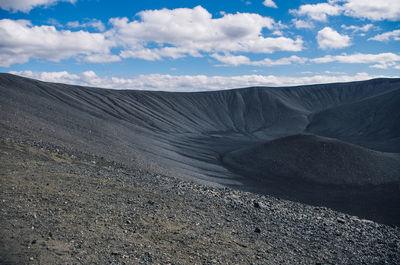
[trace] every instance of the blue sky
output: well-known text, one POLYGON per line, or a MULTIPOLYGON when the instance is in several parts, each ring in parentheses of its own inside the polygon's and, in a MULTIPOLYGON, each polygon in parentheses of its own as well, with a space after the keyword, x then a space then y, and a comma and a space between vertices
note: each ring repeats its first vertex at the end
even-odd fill
POLYGON ((0 0, 0 70, 47 81, 114 88, 181 91, 215 90, 257 85, 278 86, 360 80, 378 77, 400 77, 400 0, 371 1, 367 0, 335 0, 303 1, 255 0, 205 1, 174 0, 165 1, 47 0, 0 0))

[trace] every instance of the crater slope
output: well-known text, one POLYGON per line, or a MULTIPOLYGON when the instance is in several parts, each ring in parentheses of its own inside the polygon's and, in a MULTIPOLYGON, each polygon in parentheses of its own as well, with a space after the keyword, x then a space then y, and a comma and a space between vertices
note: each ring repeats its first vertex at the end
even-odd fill
POLYGON ((397 223, 400 217, 399 208, 400 154, 379 152, 331 138, 299 134, 280 138, 250 147, 230 152, 224 155, 220 160, 233 171, 245 177, 251 187, 256 191, 260 189, 265 193, 294 201, 298 201, 309 204, 327 206, 341 211, 363 216, 382 222, 397 223))
MULTIPOLYGON (((399 108, 400 79, 381 79, 359 82, 276 88, 259 87, 211 92, 183 93, 113 90, 48 83, 7 74, 0 74, 0 135, 4 138, 29 139, 48 143, 97 155, 130 166, 138 166, 155 173, 184 178, 215 186, 228 186, 245 190, 285 197, 314 205, 324 205, 338 210, 387 223, 400 224, 400 209, 395 205, 400 205, 399 195, 398 164, 397 155, 400 151, 399 108), (348 167, 338 163, 329 165, 335 167, 340 174, 331 179, 340 180, 340 183, 311 181, 306 178, 293 176, 288 166, 295 157, 286 157, 295 143, 300 149, 306 146, 279 138, 304 133, 319 135, 342 140, 340 141, 319 138, 309 142, 310 148, 306 151, 310 165, 309 173, 328 161, 312 148, 319 141, 332 141, 343 161, 348 161, 348 167), (264 155, 279 157, 283 161, 280 167, 269 168, 271 175, 279 175, 283 172, 290 173, 279 185, 268 185, 273 179, 256 177, 265 174, 264 155), (245 172, 236 169, 242 166, 223 163, 225 158, 234 154, 255 155, 252 168, 246 168, 245 172), (251 152, 254 146, 272 145, 280 142, 279 149, 265 149, 261 156, 251 152), (295 179, 296 196, 291 196, 293 184, 288 178, 295 179), (359 154, 371 160, 353 161, 359 154), (358 173, 354 171, 365 163, 365 168, 358 173), (365 198, 377 203, 367 206, 365 198), (367 176, 360 174, 369 168, 367 176), (322 199, 319 194, 326 191, 322 199)), ((294 136, 294 140, 304 140, 307 136, 294 136)))
POLYGON ((398 182, 400 179, 400 156, 396 154, 383 153, 340 141, 335 139, 311 135, 294 135, 281 138, 248 148, 234 151, 229 153, 223 157, 223 162, 229 166, 247 175, 262 181, 270 176, 285 179, 295 179, 299 181, 322 184, 347 185, 365 185, 369 184, 378 185, 398 182))

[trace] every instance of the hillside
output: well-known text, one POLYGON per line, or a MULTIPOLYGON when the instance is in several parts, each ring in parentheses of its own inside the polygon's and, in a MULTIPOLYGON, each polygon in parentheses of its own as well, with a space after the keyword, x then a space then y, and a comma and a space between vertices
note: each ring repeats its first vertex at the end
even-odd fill
MULTIPOLYGON (((130 90, 112 90, 48 83, 6 74, 0 74, 1 108, 0 135, 4 138, 33 140, 103 157, 111 161, 117 161, 129 167, 138 167, 154 173, 181 178, 216 187, 226 186, 242 190, 278 196, 276 192, 253 176, 263 173, 263 166, 259 167, 262 172, 253 173, 256 168, 245 169, 252 175, 234 169, 234 165, 227 166, 221 159, 227 154, 241 150, 252 150, 251 148, 286 136, 308 133, 340 139, 346 147, 346 153, 339 152, 343 161, 352 161, 361 149, 363 154, 378 154, 380 163, 379 170, 368 170, 369 185, 362 181, 366 177, 353 171, 351 166, 342 168, 334 178, 344 180, 341 184, 346 194, 357 194, 361 188, 363 196, 355 196, 350 200, 341 193, 325 193, 329 198, 321 200, 317 196, 302 200, 310 191, 300 191, 298 198, 288 198, 316 205, 324 205, 341 211, 386 223, 399 224, 400 220, 397 215, 393 216, 393 206, 386 204, 400 205, 398 196, 397 160, 379 158, 394 157, 400 152, 398 122, 398 98, 400 87, 400 79, 381 79, 359 82, 278 88, 265 88, 261 87, 209 92, 187 93, 150 92, 130 90), (365 196, 376 203, 366 210, 356 210, 361 203, 365 203, 365 196), (381 175, 387 164, 391 172, 387 177, 381 175), (379 181, 383 178, 392 180, 391 184, 379 181), (344 169, 350 170, 347 175, 344 169)), ((324 165, 319 152, 309 152, 308 163, 314 163, 314 168, 324 165)), ((312 189, 317 193, 330 189, 332 183, 315 183, 322 188, 312 189)), ((284 159, 290 150, 291 142, 282 147, 285 152, 272 154, 284 159)), ((281 188, 284 196, 291 184, 280 182, 281 188)), ((368 161, 358 161, 357 168, 368 161)), ((280 174, 281 168, 271 174, 280 174)), ((293 157, 283 163, 288 164, 293 157)), ((255 160, 259 164, 264 162, 255 160)))
POLYGON ((229 189, 216 189, 132 168, 127 168, 101 158, 31 141, 20 142, 10 141, 0 141, 0 264, 9 264, 204 264, 368 264, 398 264, 400 260, 400 231, 395 228, 333 211, 324 207, 314 207, 266 196, 261 196, 229 189))

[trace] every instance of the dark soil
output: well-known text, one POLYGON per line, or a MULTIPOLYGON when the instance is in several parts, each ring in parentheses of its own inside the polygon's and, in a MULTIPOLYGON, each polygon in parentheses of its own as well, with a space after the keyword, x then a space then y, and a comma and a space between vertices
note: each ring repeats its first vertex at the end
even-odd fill
POLYGON ((314 207, 269 197, 224 188, 218 189, 125 167, 102 158, 31 141, 17 142, 10 139, 0 141, 0 264, 228 264, 400 264, 400 231, 398 227, 392 227, 336 212, 323 207, 314 207))

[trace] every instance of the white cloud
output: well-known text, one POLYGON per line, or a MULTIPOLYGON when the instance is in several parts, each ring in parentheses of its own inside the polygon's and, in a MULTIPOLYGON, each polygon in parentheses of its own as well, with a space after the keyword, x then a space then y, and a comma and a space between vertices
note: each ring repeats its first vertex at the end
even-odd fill
POLYGON ((93 56, 88 58, 89 61, 95 62, 97 58, 104 61, 99 55, 103 55, 116 61, 115 57, 110 56, 110 49, 115 43, 105 38, 104 34, 96 33, 91 33, 83 31, 72 32, 68 30, 59 31, 53 26, 32 26, 28 20, 15 20, 4 19, 0 21, 0 57, 0 66, 7 67, 16 63, 23 63, 28 62, 30 58, 41 58, 53 61, 58 61, 73 57, 81 57, 84 61, 86 56, 93 56))
POLYGON ((369 40, 382 41, 388 41, 392 39, 397 41, 400 40, 400 30, 394 30, 390 32, 384 32, 386 33, 379 34, 371 38, 369 38, 369 40))
POLYGON ((309 29, 314 28, 314 24, 312 22, 301 20, 296 19, 292 19, 292 23, 294 24, 297 29, 304 29, 302 28, 309 29))
POLYGON ((95 19, 91 19, 81 23, 78 21, 71 21, 66 24, 68 26, 66 27, 75 28, 91 28, 95 29, 99 31, 104 31, 105 29, 105 27, 102 21, 95 19))
POLYGON ((323 72, 326 74, 337 75, 344 75, 347 73, 343 72, 332 71, 327 70, 323 72))
POLYGON ((393 53, 366 54, 362 53, 358 53, 354 54, 345 54, 333 56, 329 55, 322 57, 309 60, 314 63, 329 63, 336 62, 354 64, 354 63, 365 64, 375 64, 370 67, 377 68, 385 69, 389 67, 396 68, 400 60, 400 55, 393 53))
POLYGON ((123 40, 128 44, 133 42, 142 41, 155 41, 161 43, 177 43, 198 41, 202 43, 206 41, 213 41, 217 38, 222 40, 227 38, 231 40, 244 39, 252 39, 259 36, 263 28, 273 29, 275 23, 273 19, 268 17, 263 17, 257 14, 240 13, 234 14, 224 14, 222 18, 217 19, 213 19, 210 13, 199 5, 193 9, 185 8, 153 10, 143 11, 137 14, 142 21, 135 20, 131 22, 126 18, 115 18, 110 20, 119 36, 123 40))
POLYGON ((248 57, 240 55, 238 56, 233 55, 229 54, 222 55, 218 54, 213 54, 212 57, 221 62, 226 66, 231 65, 236 66, 240 65, 263 66, 268 66, 289 65, 295 63, 304 63, 308 61, 308 60, 309 59, 296 56, 293 56, 281 58, 276 60, 271 60, 273 59, 266 58, 262 60, 255 61, 251 61, 248 57))
POLYGON ((106 63, 117 62, 121 61, 121 57, 116 55, 108 54, 102 54, 96 53, 98 54, 94 54, 88 55, 84 57, 84 61, 92 63, 106 63))
POLYGON ((160 60, 164 57, 166 57, 174 59, 185 57, 185 53, 189 53, 190 54, 194 57, 200 57, 201 55, 196 52, 190 50, 180 49, 179 49, 175 47, 170 47, 156 48, 150 49, 139 46, 135 49, 122 51, 120 55, 121 55, 122 58, 138 58, 151 61, 160 60))
POLYGON ((241 55, 236 56, 234 55, 228 54, 222 55, 216 53, 211 55, 211 57, 212 57, 226 65, 231 65, 235 66, 242 65, 249 65, 251 62, 249 58, 245 56, 241 55))
POLYGON ((367 24, 363 26, 349 25, 351 26, 341 25, 341 29, 342 28, 346 30, 350 30, 354 32, 366 32, 373 28, 374 27, 373 24, 367 24))
POLYGON ((325 28, 319 31, 317 37, 318 44, 320 48, 325 50, 328 49, 338 49, 347 47, 351 45, 350 37, 346 35, 342 35, 340 34, 336 31, 329 27, 325 27, 325 28))
POLYGON ((272 60, 268 58, 266 58, 260 61, 257 61, 251 62, 251 65, 256 66, 270 66, 285 65, 289 65, 295 63, 304 63, 309 59, 296 56, 289 56, 291 57, 286 57, 275 60, 272 60))
POLYGON ((285 34, 280 30, 276 30, 272 32, 272 35, 278 36, 282 36, 285 34))
POLYGON ((64 27, 58 20, 53 18, 49 18, 48 20, 47 18, 46 24, 53 25, 60 28, 64 27))
POLYGON ((15 12, 19 11, 27 13, 32 9, 39 6, 46 7, 56 4, 58 2, 67 2, 74 3, 77 1, 75 0, 0 0, 0 8, 10 11, 15 12))
MULTIPOLYGON (((281 29, 287 27, 280 22, 275 22, 272 18, 250 13, 223 14, 221 18, 215 18, 204 8, 198 6, 192 9, 188 8, 149 10, 138 13, 134 21, 127 18, 110 18, 111 29, 105 32, 93 33, 83 30, 76 31, 66 30, 56 30, 64 26, 34 26, 28 21, 4 19, 0 21, 0 66, 7 67, 13 64, 27 62, 32 58, 45 59, 55 61, 72 58, 82 61, 105 63, 119 61, 124 58, 138 58, 152 61, 167 58, 177 59, 188 56, 195 57, 202 57, 217 53, 273 53, 279 51, 301 51, 303 47, 303 41, 301 37, 291 38, 283 36, 281 29), (119 51, 119 55, 111 54, 112 47, 119 51)), ((72 28, 95 28, 100 31, 106 30, 104 24, 98 20, 70 21, 66 26, 72 28)))
POLYGON ((369 19, 375 21, 385 20, 400 21, 400 1, 396 0, 385 0, 381 1, 375 0, 328 0, 328 2, 322 3, 301 5, 298 9, 289 11, 293 14, 301 16, 307 16, 314 20, 321 21, 326 21, 328 16, 337 16, 343 14, 347 16, 355 17, 365 19, 369 19))
POLYGON ((264 6, 274 8, 278 8, 276 4, 273 0, 265 0, 263 3, 264 6))
POLYGON ((366 73, 358 73, 354 75, 326 75, 328 74, 296 77, 268 75, 269 76, 259 75, 225 76, 185 75, 165 75, 157 74, 141 75, 130 78, 112 77, 99 77, 94 71, 88 71, 78 74, 71 74, 67 72, 53 72, 11 71, 10 73, 51 82, 58 82, 79 85, 119 89, 152 90, 175 91, 196 91, 219 90, 255 86, 288 86, 314 84, 357 81, 381 77, 399 77, 397 76, 388 76, 370 75, 366 73))
POLYGON ((321 21, 326 21, 328 15, 333 16, 339 15, 341 13, 342 9, 339 5, 333 5, 326 3, 319 3, 317 4, 311 4, 301 5, 298 10, 290 10, 290 13, 295 14, 301 16, 307 16, 312 19, 314 20, 321 21))
MULTIPOLYGON (((363 53, 348 54, 344 53, 340 55, 327 55, 323 57, 313 58, 308 58, 295 56, 285 57, 274 60, 267 58, 262 60, 252 61, 248 57, 240 55, 238 56, 230 54, 213 54, 210 56, 227 66, 231 65, 236 66, 240 65, 263 66, 292 65, 290 64, 318 63, 332 63, 334 62, 352 64, 370 64, 372 68, 386 69, 390 67, 396 69, 400 61, 400 54, 390 53, 367 54, 363 53)), ((337 72, 324 72, 327 73, 333 73, 337 74, 337 72)))
POLYGON ((361 18, 365 18, 376 21, 385 20, 385 19, 390 20, 396 21, 400 20, 400 0, 381 0, 383 1, 375 0, 346 0, 344 5, 343 5, 346 15, 361 18))
POLYGON ((137 47, 139 48, 134 50, 122 51, 119 55, 123 58, 136 58, 145 60, 150 61, 161 60, 162 58, 159 53, 155 50, 147 49, 149 48, 137 47))
POLYGON ((154 60, 158 60, 164 57, 201 56, 205 53, 228 52, 272 53, 276 51, 298 51, 302 50, 303 41, 300 37, 293 39, 285 37, 264 37, 262 32, 265 28, 272 31, 282 26, 271 18, 249 13, 223 14, 222 18, 212 18, 211 14, 200 5, 192 9, 186 8, 152 10, 144 11, 137 14, 140 19, 131 21, 127 18, 114 18, 109 21, 113 26, 112 33, 115 38, 124 49, 120 56, 154 60), (154 44, 158 45, 154 49, 154 44))

